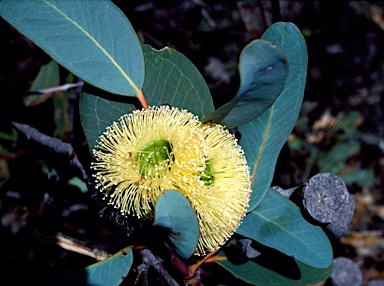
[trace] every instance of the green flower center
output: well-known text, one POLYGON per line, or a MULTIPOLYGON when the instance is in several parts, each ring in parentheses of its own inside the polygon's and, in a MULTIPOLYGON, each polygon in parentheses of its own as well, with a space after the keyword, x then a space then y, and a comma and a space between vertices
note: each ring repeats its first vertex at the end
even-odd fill
POLYGON ((206 160, 205 165, 205 169, 199 174, 201 182, 202 181, 203 181, 205 186, 210 186, 214 185, 215 179, 214 174, 214 170, 210 160, 206 160))
POLYGON ((144 146, 137 151, 134 158, 138 170, 142 176, 152 176, 159 177, 165 174, 170 169, 170 165, 173 161, 173 154, 171 145, 168 141, 159 140, 157 141, 153 141, 144 146))

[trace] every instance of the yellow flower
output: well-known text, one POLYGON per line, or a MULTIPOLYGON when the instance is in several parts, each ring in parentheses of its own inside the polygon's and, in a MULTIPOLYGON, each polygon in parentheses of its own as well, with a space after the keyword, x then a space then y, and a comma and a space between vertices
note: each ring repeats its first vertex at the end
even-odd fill
POLYGON ((211 252, 226 242, 229 237, 233 234, 240 224, 243 217, 245 216, 248 205, 251 190, 249 170, 243 151, 232 134, 218 124, 203 126, 207 150, 207 157, 206 162, 210 165, 213 172, 213 177, 211 182, 206 183, 197 190, 191 203, 195 210, 199 221, 201 235, 197 247, 199 253, 211 252))
POLYGON ((200 122, 197 117, 184 110, 162 106, 143 110, 139 110, 121 117, 118 122, 113 123, 100 138, 94 153, 96 160, 91 166, 95 170, 96 186, 105 196, 109 203, 119 210, 124 215, 132 215, 146 219, 153 218, 155 205, 161 193, 168 189, 179 191, 187 197, 196 213, 200 230, 199 239, 194 253, 203 255, 216 249, 223 244, 232 235, 239 225, 247 209, 250 193, 250 185, 249 170, 243 152, 232 135, 219 124, 205 125, 200 122))

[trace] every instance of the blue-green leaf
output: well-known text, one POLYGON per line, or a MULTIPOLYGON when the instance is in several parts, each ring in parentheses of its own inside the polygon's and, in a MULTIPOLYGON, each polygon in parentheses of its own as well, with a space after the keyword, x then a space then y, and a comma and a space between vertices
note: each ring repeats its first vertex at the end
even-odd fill
POLYGON ((193 253, 198 241, 199 231, 198 223, 195 212, 191 207, 189 201, 184 195, 177 191, 171 190, 166 190, 158 199, 155 209, 155 220, 153 224, 155 226, 160 226, 170 230, 169 238, 173 245, 174 251, 184 258, 189 258, 193 253))
POLYGON ((87 285, 107 285, 111 286, 116 285, 120 285, 122 281, 128 273, 132 265, 133 261, 133 253, 131 247, 127 247, 117 253, 111 257, 107 259, 87 267, 85 269, 87 276, 87 285))
POLYGON ((284 56, 278 47, 265 40, 255 40, 246 46, 242 51, 240 55, 239 69, 241 80, 240 88, 235 98, 228 103, 222 106, 204 121, 221 123, 229 128, 234 128, 253 120, 270 107, 275 101, 282 91, 286 81, 288 72, 287 62, 284 56))
POLYGON ((333 255, 330 243, 327 237, 320 227, 312 225, 305 220, 301 214, 300 209, 290 201, 272 189, 270 189, 262 203, 254 210, 245 216, 242 223, 236 232, 244 236, 252 239, 262 244, 275 249, 308 265, 317 268, 326 268, 331 264, 333 255))
POLYGON ((180 53, 170 48, 165 48, 161 50, 156 50, 145 44, 143 47, 145 59, 145 81, 143 91, 148 101, 149 105, 153 105, 158 106, 162 104, 168 104, 175 107, 186 109, 201 119, 206 117, 214 111, 213 101, 207 85, 202 76, 194 64, 190 60, 180 53))
POLYGON ((96 4, 95 0, 73 0, 69 1, 55 0, 19 0, 15 1, 9 0, 1 0, 0 5, 0 15, 23 34, 46 52, 60 64, 85 81, 101 89, 117 94, 135 96, 140 92, 144 79, 144 60, 141 46, 134 30, 125 15, 110 0, 98 0, 96 4))
POLYGON ((63 276, 58 276, 42 282, 41 285, 57 286, 78 285, 98 286, 105 285, 112 286, 116 285, 116 286, 120 285, 128 274, 132 266, 133 260, 133 253, 131 247, 127 247, 110 257, 104 260, 91 265, 79 271, 74 272, 69 275, 63 276))
POLYGON ((274 173, 275 165, 280 151, 292 130, 298 117, 302 102, 306 80, 307 68, 307 56, 306 45, 303 37, 297 27, 291 23, 280 23, 273 24, 265 33, 262 38, 270 41, 281 49, 288 61, 289 67, 288 77, 284 89, 273 105, 262 114, 254 120, 239 127, 241 137, 239 144, 243 147, 248 164, 250 168, 252 179, 252 191, 250 203, 248 211, 252 211, 260 203, 270 187, 274 173))
MULTIPOLYGON (((242 264, 234 264, 227 260, 219 260, 217 263, 242 280, 253 285, 264 286, 296 286, 314 284, 326 280, 331 275, 333 268, 333 264, 327 267, 322 269, 311 267, 297 260, 292 260, 293 265, 280 265, 281 268, 286 268, 286 272, 289 272, 289 275, 284 275, 273 270, 265 266, 262 266, 260 261, 262 257, 248 261, 242 264)), ((225 257, 224 252, 220 252, 219 256, 225 257)), ((274 264, 279 264, 279 261, 275 261, 274 264)))
POLYGON ((112 125, 113 121, 118 121, 119 117, 132 111, 135 107, 134 105, 126 102, 123 97, 115 98, 109 96, 109 99, 91 94, 92 93, 82 92, 80 99, 80 115, 81 121, 88 145, 91 153, 99 137, 106 129, 106 127, 112 125))

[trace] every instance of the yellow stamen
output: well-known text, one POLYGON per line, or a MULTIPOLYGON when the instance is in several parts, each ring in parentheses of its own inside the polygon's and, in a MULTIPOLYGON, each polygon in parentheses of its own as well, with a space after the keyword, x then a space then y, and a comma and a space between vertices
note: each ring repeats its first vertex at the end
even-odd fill
POLYGON ((97 147, 94 151, 96 161, 91 166, 96 172, 95 177, 97 188, 104 193, 108 203, 119 209, 123 215, 132 215, 145 219, 153 218, 155 205, 161 193, 168 189, 177 190, 187 197, 196 213, 200 230, 199 240, 195 250, 196 254, 202 255, 213 251, 225 243, 237 228, 246 212, 251 191, 249 171, 242 149, 238 145, 236 139, 220 125, 216 124, 208 125, 202 124, 196 117, 184 110, 164 106, 134 111, 132 114, 122 116, 119 121, 112 124, 100 138, 97 147))

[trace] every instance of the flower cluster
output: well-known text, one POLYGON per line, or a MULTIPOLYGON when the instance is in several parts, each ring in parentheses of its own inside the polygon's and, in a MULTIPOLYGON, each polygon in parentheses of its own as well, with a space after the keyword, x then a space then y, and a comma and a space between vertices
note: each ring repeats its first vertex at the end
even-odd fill
POLYGON ((224 127, 218 124, 202 124, 197 117, 187 111, 164 106, 134 111, 120 118, 118 122, 113 123, 100 138, 98 144, 94 150, 96 161, 91 166, 96 172, 95 176, 97 188, 103 193, 109 204, 120 210, 123 215, 131 215, 146 219, 153 218, 155 205, 160 195, 166 190, 177 190, 186 196, 195 212, 199 223, 200 233, 195 253, 203 255, 216 249, 223 244, 232 235, 239 225, 246 212, 251 191, 249 171, 243 152, 233 135, 228 132, 224 127))

